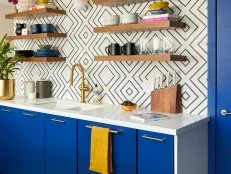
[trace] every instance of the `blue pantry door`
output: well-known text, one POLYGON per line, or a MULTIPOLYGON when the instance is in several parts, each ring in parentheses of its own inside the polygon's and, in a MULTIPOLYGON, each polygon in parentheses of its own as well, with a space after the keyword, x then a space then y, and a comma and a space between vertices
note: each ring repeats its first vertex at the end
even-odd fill
POLYGON ((231 115, 228 114, 231 113, 231 8, 230 10, 231 4, 231 0, 217 0, 217 103, 216 138, 216 174, 231 174, 231 115), (220 113, 223 109, 223 114, 220 113))

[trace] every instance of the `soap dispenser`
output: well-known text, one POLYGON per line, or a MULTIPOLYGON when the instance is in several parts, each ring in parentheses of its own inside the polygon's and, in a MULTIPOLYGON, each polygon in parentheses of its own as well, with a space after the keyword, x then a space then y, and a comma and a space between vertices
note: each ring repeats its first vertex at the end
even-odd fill
POLYGON ((97 104, 100 103, 100 94, 101 88, 97 86, 99 85, 95 84, 95 88, 93 90, 93 103, 97 104))

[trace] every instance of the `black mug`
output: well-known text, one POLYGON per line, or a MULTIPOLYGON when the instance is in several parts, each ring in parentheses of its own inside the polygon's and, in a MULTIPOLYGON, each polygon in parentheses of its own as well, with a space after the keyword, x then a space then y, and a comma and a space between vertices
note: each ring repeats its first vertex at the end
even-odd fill
POLYGON ((124 55, 136 55, 138 53, 136 49, 135 43, 127 42, 129 43, 127 43, 122 47, 122 51, 124 55))
POLYGON ((22 33, 22 29, 25 28, 26 28, 26 24, 24 24, 16 23, 16 27, 15 34, 17 35, 21 35, 22 33))
POLYGON ((120 45, 117 43, 113 43, 109 45, 107 45, 109 46, 105 48, 105 50, 108 55, 113 55, 111 56, 117 55, 121 55, 122 53, 122 51, 120 45))

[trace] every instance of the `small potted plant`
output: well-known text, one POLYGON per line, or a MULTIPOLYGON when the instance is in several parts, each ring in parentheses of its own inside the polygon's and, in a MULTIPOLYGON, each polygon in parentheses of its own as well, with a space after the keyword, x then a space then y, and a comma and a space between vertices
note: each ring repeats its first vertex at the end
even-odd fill
POLYGON ((15 94, 15 79, 9 79, 10 76, 13 76, 13 74, 16 70, 20 70, 16 66, 20 61, 22 57, 17 55, 15 55, 12 57, 8 57, 8 56, 11 52, 12 54, 13 48, 11 48, 9 41, 6 41, 6 36, 8 35, 4 35, 0 42, 0 100, 9 100, 14 98, 15 94))

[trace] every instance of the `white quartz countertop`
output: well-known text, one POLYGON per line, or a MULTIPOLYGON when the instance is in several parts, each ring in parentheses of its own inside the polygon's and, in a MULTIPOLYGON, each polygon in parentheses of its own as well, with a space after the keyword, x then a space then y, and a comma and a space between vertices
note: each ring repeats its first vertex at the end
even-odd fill
POLYGON ((89 104, 83 106, 88 109, 78 111, 68 110, 68 107, 72 108, 78 105, 79 103, 75 101, 69 100, 64 100, 52 98, 46 99, 40 99, 30 100, 23 97, 17 97, 13 100, 5 101, 0 101, 0 105, 10 107, 44 113, 56 115, 66 117, 97 122, 126 127, 131 128, 149 131, 167 134, 172 135, 177 135, 196 127, 200 125, 205 124, 209 122, 209 117, 205 116, 185 114, 165 114, 172 118, 156 121, 152 121, 144 122, 135 120, 130 118, 131 114, 142 113, 147 113, 151 111, 144 109, 138 109, 134 111, 125 112, 118 106, 101 104, 97 105, 89 104))

